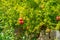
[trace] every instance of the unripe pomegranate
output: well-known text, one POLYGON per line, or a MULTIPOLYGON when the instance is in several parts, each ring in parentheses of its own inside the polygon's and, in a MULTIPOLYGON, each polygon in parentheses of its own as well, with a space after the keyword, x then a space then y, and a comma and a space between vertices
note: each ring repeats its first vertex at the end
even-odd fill
POLYGON ((28 31, 29 27, 28 25, 26 29, 27 29, 28 31))
POLYGON ((42 10, 44 8, 44 4, 43 3, 40 7, 42 10))

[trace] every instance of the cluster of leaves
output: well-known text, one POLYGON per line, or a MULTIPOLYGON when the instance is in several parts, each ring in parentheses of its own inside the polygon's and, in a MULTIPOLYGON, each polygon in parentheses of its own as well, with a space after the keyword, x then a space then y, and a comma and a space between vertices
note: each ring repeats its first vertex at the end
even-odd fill
MULTIPOLYGON (((6 35, 7 34, 8 36, 11 34, 7 33, 6 31, 8 30, 8 29, 5 29, 5 28, 9 28, 9 31, 7 31, 11 33, 11 31, 10 30, 14 31, 8 27, 10 27, 14 29, 16 27, 16 28, 19 27, 20 28, 23 27, 24 30, 25 30, 24 32, 26 32, 27 31, 30 34, 30 33, 39 33, 40 32, 40 28, 43 24, 46 25, 46 27, 53 29, 56 27, 56 29, 59 29, 60 26, 59 23, 60 24, 60 22, 59 21, 56 21, 56 16, 60 16, 60 12, 59 11, 60 11, 60 2, 58 0, 0 0, 0 28, 1 28, 1 30, 0 33, 2 33, 4 30, 5 29, 6 34, 3 35, 6 35), (21 17, 23 18, 24 21, 24 24, 23 25, 19 24, 19 21, 18 20, 21 17), (1 31, 2 31, 2 32, 1 31), (8 34, 9 34, 9 35, 8 34)), ((14 32, 11 35, 14 34, 14 32)), ((3 37, 4 38, 5 36, 3 37)), ((2 39, 5 40, 5 39, 2 39)), ((43 27, 42 27, 43 28, 43 27)), ((45 29, 45 28, 44 28, 45 29)), ((21 29, 22 30, 22 29, 21 29)), ((24 34, 24 33, 23 34, 24 34)), ((13 35, 14 36, 14 35, 13 35)), ((6 36, 7 37, 7 36, 6 36)), ((12 39, 11 39, 12 40, 12 39)))

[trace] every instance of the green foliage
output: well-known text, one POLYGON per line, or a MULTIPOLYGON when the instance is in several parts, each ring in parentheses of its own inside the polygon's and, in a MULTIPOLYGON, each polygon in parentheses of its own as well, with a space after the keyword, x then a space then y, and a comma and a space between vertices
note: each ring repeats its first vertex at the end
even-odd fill
POLYGON ((21 28, 22 27, 25 30, 24 33, 27 31, 28 32, 28 34, 31 34, 31 33, 39 33, 40 32, 40 28, 43 24, 46 25, 46 27, 53 29, 55 28, 59 29, 60 27, 59 25, 60 24, 59 21, 56 21, 56 16, 60 16, 60 12, 59 12, 60 11, 60 2, 58 0, 0 0, 0 38, 1 40, 14 40, 14 35, 13 34, 14 34, 14 30, 13 29, 15 29, 15 27, 17 28, 18 27, 21 28), (24 24, 22 25, 19 24, 19 20, 18 20, 21 17, 24 19, 24 24), (26 30, 27 27, 29 27, 29 29, 28 30, 26 30), (3 37, 2 37, 1 33, 3 33, 3 37), (8 29, 6 29, 7 27, 8 29), (9 27, 11 27, 9 28, 9 27), (2 29, 4 29, 2 30, 2 29), (13 32, 11 33, 11 32, 13 32), (58 27, 57 27, 58 26, 58 27), (12 29, 11 29, 12 28, 12 29), (11 38, 10 38, 11 37, 11 38), (2 38, 2 39, 1 38, 2 38))

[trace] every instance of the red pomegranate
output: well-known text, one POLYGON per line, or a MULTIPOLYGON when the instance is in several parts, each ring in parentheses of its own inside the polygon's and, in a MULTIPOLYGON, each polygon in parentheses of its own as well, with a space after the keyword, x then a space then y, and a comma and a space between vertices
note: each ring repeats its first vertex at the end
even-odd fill
POLYGON ((19 18, 19 22, 20 24, 24 24, 23 18, 19 18))
POLYGON ((19 18, 19 21, 23 21, 23 18, 19 18))
POLYGON ((20 24, 24 24, 24 21, 19 21, 20 24))

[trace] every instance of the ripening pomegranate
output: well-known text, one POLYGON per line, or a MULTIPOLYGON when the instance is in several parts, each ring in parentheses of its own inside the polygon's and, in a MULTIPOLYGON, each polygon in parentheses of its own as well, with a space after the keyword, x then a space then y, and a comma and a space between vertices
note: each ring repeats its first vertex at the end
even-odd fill
POLYGON ((60 16, 57 16, 56 19, 58 22, 60 20, 60 16))

